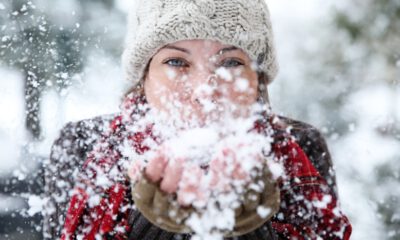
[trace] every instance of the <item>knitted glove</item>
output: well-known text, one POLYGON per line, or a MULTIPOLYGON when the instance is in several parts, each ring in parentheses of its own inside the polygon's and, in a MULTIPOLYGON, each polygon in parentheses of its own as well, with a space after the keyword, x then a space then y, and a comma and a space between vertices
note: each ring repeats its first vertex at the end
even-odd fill
MULTIPOLYGON (((204 208, 210 200, 216 197, 215 193, 224 194, 234 191, 238 196, 238 200, 234 206, 229 206, 235 210, 235 224, 233 230, 228 231, 219 229, 227 237, 243 235, 260 227, 278 211, 280 202, 279 191, 264 160, 261 155, 255 156, 261 167, 250 169, 252 171, 245 171, 233 148, 224 148, 210 163, 206 169, 187 162, 184 158, 168 159, 162 150, 149 162, 145 169, 138 165, 134 164, 129 175, 132 179, 132 194, 136 207, 150 222, 167 231, 179 233, 188 233, 193 231, 184 223, 192 213, 204 214, 204 208), (238 184, 243 186, 237 189, 238 184), (141 172, 140 178, 137 172, 141 172), (205 187, 205 182, 209 184, 205 187)), ((233 146, 237 148, 246 146, 233 146)))

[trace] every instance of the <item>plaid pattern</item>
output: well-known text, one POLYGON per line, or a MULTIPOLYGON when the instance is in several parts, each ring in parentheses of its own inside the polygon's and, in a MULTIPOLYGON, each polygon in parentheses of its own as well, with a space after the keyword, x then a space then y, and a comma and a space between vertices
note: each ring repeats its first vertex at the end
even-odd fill
MULTIPOLYGON (((283 164, 286 173, 278 180, 281 191, 281 206, 280 210, 269 223, 279 239, 349 239, 351 232, 351 226, 348 220, 340 211, 335 194, 318 172, 299 145, 289 136, 277 137, 273 147, 273 153, 277 161, 283 164)), ((61 239, 75 239, 79 235, 85 239, 174 239, 180 234, 167 233, 145 221, 136 221, 141 217, 137 212, 134 221, 129 218, 132 214, 129 182, 120 175, 109 188, 92 188, 102 196, 95 205, 90 203, 86 185, 94 185, 93 178, 97 173, 93 170, 104 164, 108 165, 104 169, 111 170, 114 165, 120 165, 121 157, 113 151, 114 144, 105 144, 106 148, 101 150, 115 153, 107 156, 114 156, 110 158, 93 158, 100 149, 94 149, 85 162, 79 184, 76 184, 75 193, 70 199, 63 229, 61 239), (141 234, 135 235, 135 231, 141 234)), ((111 122, 112 135, 102 137, 104 142, 115 142, 124 130, 120 115, 111 122)), ((271 229, 265 233, 265 226, 247 235, 246 239, 275 239, 271 234, 271 229), (264 229, 265 234, 261 234, 264 229)), ((147 150, 141 144, 145 134, 152 134, 148 132, 144 133, 136 133, 130 138, 134 140, 136 151, 142 152, 147 150)), ((183 239, 190 239, 190 235, 182 235, 183 239)), ((276 132, 282 132, 277 127, 276 132)))
POLYGON ((346 216, 340 211, 335 195, 329 187, 324 179, 313 166, 304 152, 296 142, 288 140, 283 142, 276 143, 273 148, 277 161, 283 161, 285 172, 285 177, 281 178, 279 182, 281 191, 281 206, 280 210, 275 216, 272 221, 273 226, 280 238, 285 239, 349 239, 351 232, 351 226, 346 216))

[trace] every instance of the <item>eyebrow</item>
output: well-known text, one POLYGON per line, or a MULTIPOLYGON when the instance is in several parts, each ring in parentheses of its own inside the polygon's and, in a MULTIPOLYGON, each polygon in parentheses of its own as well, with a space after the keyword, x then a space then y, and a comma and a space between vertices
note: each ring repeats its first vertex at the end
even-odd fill
POLYGON ((237 50, 238 50, 238 48, 234 46, 230 46, 232 47, 227 47, 222 49, 218 51, 217 55, 221 55, 225 53, 226 52, 237 50))
MULTIPOLYGON (((179 47, 171 45, 167 45, 161 49, 171 49, 176 50, 189 54, 191 54, 189 50, 184 48, 179 47)), ((222 49, 217 52, 217 55, 221 55, 227 52, 231 51, 238 50, 238 48, 234 46, 229 46, 231 47, 227 47, 222 49)))
POLYGON ((190 51, 184 48, 177 47, 172 45, 167 45, 161 49, 171 49, 180 51, 184 52, 188 54, 190 54, 190 51))

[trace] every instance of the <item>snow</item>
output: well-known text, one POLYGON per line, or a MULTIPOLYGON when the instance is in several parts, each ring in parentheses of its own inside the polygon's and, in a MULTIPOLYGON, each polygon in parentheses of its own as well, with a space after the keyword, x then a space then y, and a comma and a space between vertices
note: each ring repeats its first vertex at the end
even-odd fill
MULTIPOLYGON (((133 162, 128 174, 135 180, 139 179, 143 173, 137 170, 154 166, 151 161, 155 155, 157 160, 160 153, 174 164, 181 164, 184 158, 184 163, 180 165, 183 170, 182 179, 179 183, 178 202, 190 204, 200 211, 191 213, 185 222, 195 232, 194 239, 222 239, 222 233, 233 229, 235 221, 235 213, 234 208, 243 195, 237 194, 246 192, 245 185, 250 182, 250 177, 255 170, 260 170, 265 162, 262 152, 268 156, 270 141, 260 134, 248 131, 253 128, 255 117, 239 118, 234 118, 229 111, 222 116, 221 120, 201 126, 189 128, 181 128, 185 123, 173 118, 173 125, 170 124, 171 119, 159 119, 157 111, 151 110, 134 125, 149 125, 145 123, 154 123, 155 132, 158 139, 162 139, 162 147, 155 146, 144 154, 147 158, 149 165, 137 158, 128 158, 133 162), (209 166, 208 171, 203 171, 199 166, 209 166), (193 190, 194 185, 198 191, 193 190)), ((263 191, 260 183, 254 183, 248 188, 263 191)), ((121 149, 123 153, 133 157, 137 157, 128 150, 121 149)), ((268 210, 259 208, 259 214, 268 214, 268 210)), ((127 143, 123 145, 131 149, 132 144, 127 143)), ((254 106, 254 110, 259 110, 261 106, 254 106)), ((249 201, 255 200, 250 198, 249 201)), ((133 119, 137 119, 134 115, 133 119)))
POLYGON ((64 102, 65 106, 65 121, 75 121, 79 119, 92 117, 96 115, 117 112, 119 109, 119 99, 125 89, 125 83, 122 77, 121 70, 111 59, 101 55, 94 55, 89 57, 89 61, 87 66, 82 75, 77 77, 78 84, 70 89, 68 94, 64 102))
POLYGON ((257 207, 257 212, 261 218, 265 218, 271 213, 271 209, 261 206, 257 207))
POLYGON ((10 36, 3 36, 2 39, 3 42, 9 41, 11 38, 10 36))
POLYGON ((322 198, 324 199, 318 200, 314 200, 312 203, 315 207, 323 209, 328 207, 327 206, 332 202, 332 197, 327 195, 326 195, 322 198))
MULTIPOLYGON (((389 194, 400 195, 395 180, 378 184, 378 168, 383 165, 398 160, 399 140, 381 134, 381 132, 400 122, 400 90, 398 85, 389 85, 383 80, 354 89, 348 98, 340 104, 344 107, 330 109, 335 113, 327 115, 320 100, 325 96, 338 97, 341 89, 348 89, 349 83, 358 79, 342 79, 331 85, 319 87, 318 83, 323 79, 309 79, 304 77, 307 70, 322 67, 311 60, 305 60, 306 54, 317 50, 325 34, 333 34, 326 29, 321 29, 321 25, 328 15, 330 7, 334 5, 340 9, 347 9, 346 1, 327 2, 320 0, 297 1, 283 0, 268 0, 274 28, 278 57, 281 68, 278 78, 272 83, 270 93, 273 109, 277 112, 308 120, 321 129, 327 138, 336 169, 341 206, 353 225, 353 239, 385 239, 396 233, 385 228, 383 221, 377 212, 377 203, 384 201, 389 194), (330 122, 334 122, 343 117, 349 121, 345 132, 331 132, 330 122)), ((31 153, 47 156, 53 141, 58 134, 61 127, 67 122, 118 111, 121 96, 126 87, 118 62, 98 52, 89 52, 89 61, 82 74, 72 76, 64 75, 65 78, 71 77, 74 85, 60 94, 53 91, 47 91, 43 97, 43 110, 41 114, 44 128, 44 140, 32 146, 31 153)), ((20 170, 21 147, 25 145, 27 140, 23 126, 23 76, 15 70, 0 65, 0 176, 14 175, 24 180, 26 173, 20 170)), ((37 1, 36 6, 31 4, 24 5, 20 10, 24 12, 26 8, 38 8, 50 13, 65 28, 69 26, 83 28, 74 17, 81 14, 77 7, 77 1, 63 1, 59 0, 47 5, 47 1, 37 1)), ((361 78, 371 79, 379 77, 385 62, 378 59, 361 78)), ((22 209, 23 205, 14 199, 0 196, 0 209, 22 209)), ((182 138, 186 141, 201 145, 205 136, 210 137, 207 132, 193 132, 182 138), (194 134, 198 137, 189 138, 190 134, 194 134)), ((39 212, 44 201, 33 195, 29 200, 29 215, 39 212)), ((346 48, 348 62, 354 62, 363 56, 361 48, 346 48)), ((116 0, 117 9, 125 12, 130 8, 134 1, 116 0)), ((283 167, 273 162, 269 163, 272 174, 276 177, 282 175, 283 167)), ((94 21, 93 25, 103 27, 109 23, 97 20, 107 12, 100 11, 94 21)), ((351 8, 353 21, 358 21, 362 14, 355 8, 351 8)), ((227 80, 232 78, 223 67, 216 73, 227 80)), ((193 218, 193 226, 200 228, 200 223, 206 219, 193 218)), ((268 214, 268 209, 259 208, 258 212, 260 216, 268 214)), ((1 36, 1 42, 10 41, 12 35, 1 36)), ((385 19, 378 19, 376 23, 381 27, 386 25, 385 19)), ((47 31, 49 26, 43 24, 38 27, 43 31, 47 31)), ((322 206, 328 203, 329 198, 315 204, 322 206)), ((400 214, 394 214, 391 220, 397 222, 400 214)), ((345 38, 340 33, 335 33, 335 38, 345 38)), ((135 159, 134 153, 127 151, 126 154, 135 159)), ((0 2, 0 12, 7 7, 0 2)), ((238 89, 246 89, 245 85, 239 84, 238 89)), ((400 60, 394 62, 400 69, 400 60)), ((16 11, 10 14, 15 16, 20 14, 16 11)), ((108 34, 114 34, 110 26, 108 34)))
POLYGON ((268 161, 268 165, 272 175, 274 179, 278 179, 279 177, 283 175, 284 171, 284 169, 282 165, 273 161, 268 161))
POLYGON ((111 114, 119 111, 120 99, 126 87, 126 83, 123 79, 120 69, 111 59, 103 55, 94 55, 89 57, 88 65, 81 75, 72 76, 73 80, 76 84, 64 92, 60 94, 53 91, 47 91, 43 97, 43 109, 48 110, 42 112, 42 125, 47 126, 43 130, 46 137, 36 148, 37 153, 45 155, 49 153, 51 144, 58 134, 61 127, 68 122, 91 118, 103 114, 111 114))
POLYGON ((43 32, 46 32, 47 30, 45 26, 41 25, 39 25, 39 30, 43 32))
MULTIPOLYGON (((363 71, 364 75, 353 79, 342 79, 335 81, 335 85, 318 87, 322 79, 317 79, 313 82, 303 76, 307 69, 325 67, 316 64, 312 59, 305 63, 305 55, 318 49, 320 42, 331 36, 332 32, 323 32, 329 28, 321 27, 328 15, 331 6, 351 12, 350 16, 357 22, 362 17, 362 13, 356 8, 349 8, 346 1, 338 1, 331 3, 316 0, 296 2, 284 0, 276 1, 269 1, 277 46, 277 51, 281 69, 278 78, 271 85, 270 98, 275 111, 281 111, 292 116, 306 119, 325 132, 336 169, 341 206, 344 212, 349 217, 353 227, 352 239, 387 239, 386 229, 378 211, 377 203, 384 203, 390 194, 399 195, 398 188, 389 183, 378 184, 377 169, 383 165, 398 160, 399 141, 393 137, 382 135, 379 129, 386 129, 390 130, 391 126, 398 126, 399 121, 400 103, 399 99, 400 93, 398 85, 390 85, 381 80, 373 84, 359 85, 337 109, 329 109, 335 111, 330 117, 324 112, 324 108, 318 100, 328 96, 336 99, 341 92, 347 89, 352 82, 361 79, 366 83, 385 75, 384 68, 385 61, 378 58, 374 61, 370 68, 363 71), (331 132, 329 123, 337 121, 342 118, 347 119, 349 123, 346 133, 331 132), (310 112, 309 116, 304 110, 310 112)), ((364 50, 359 47, 345 47, 348 63, 356 63, 363 56, 364 50)), ((346 39, 337 31, 334 38, 341 39, 346 39)), ((331 46, 327 54, 331 54, 335 46, 331 46)), ((384 25, 384 21, 379 20, 377 24, 384 25)), ((396 78, 400 78, 399 70, 396 78)))
POLYGON ((135 8, 135 4, 138 4, 138 2, 134 1, 120 0, 116 0, 115 3, 116 3, 116 7, 122 11, 125 11, 123 12, 128 13, 130 10, 135 8))
POLYGON ((29 209, 27 213, 31 216, 36 215, 34 214, 39 213, 43 211, 43 208, 47 201, 47 199, 43 199, 39 196, 32 195, 28 197, 28 201, 29 209))
POLYGON ((223 67, 219 67, 221 68, 216 69, 215 73, 220 77, 225 80, 229 82, 233 80, 233 78, 232 74, 228 71, 229 70, 223 67))
POLYGON ((23 106, 22 87, 21 74, 10 69, 0 68, 0 75, 2 79, 0 79, 0 97, 1 95, 0 107, 0 175, 10 175, 13 170, 18 166, 20 158, 20 146, 24 143, 25 131, 19 127, 23 125, 23 114, 24 110, 23 106), (3 79, 9 80, 7 82, 3 79))
POLYGON ((332 142, 332 150, 338 171, 338 178, 339 190, 342 202, 343 209, 348 213, 354 227, 354 238, 357 239, 369 238, 374 239, 385 239, 385 229, 381 219, 376 213, 378 207, 376 202, 381 202, 391 193, 399 195, 398 187, 391 184, 377 184, 377 169, 384 164, 387 163, 398 157, 398 149, 400 149, 400 144, 398 140, 389 138, 381 135, 376 130, 381 127, 391 123, 397 116, 393 116, 398 110, 398 105, 395 100, 398 95, 398 90, 382 84, 375 86, 368 86, 352 94, 347 105, 343 110, 342 116, 351 116, 357 120, 357 127, 344 136, 332 142))
POLYGON ((249 81, 246 79, 240 78, 236 80, 238 81, 237 82, 235 86, 235 89, 240 92, 246 92, 248 90, 249 86, 249 81))
POLYGON ((229 230, 233 229, 234 225, 234 214, 235 214, 233 209, 225 208, 222 211, 216 207, 212 203, 207 207, 208 211, 202 215, 196 214, 192 214, 186 222, 193 230, 195 234, 192 239, 199 240, 222 240, 224 236, 220 233, 215 231, 215 229, 229 230))
POLYGON ((167 75, 170 80, 172 80, 176 77, 177 73, 174 71, 170 69, 167 70, 167 75))
POLYGON ((217 143, 218 139, 217 132, 212 129, 202 128, 196 128, 185 131, 170 142, 170 146, 173 146, 173 154, 179 156, 183 156, 188 154, 192 155, 196 155, 200 154, 217 143))

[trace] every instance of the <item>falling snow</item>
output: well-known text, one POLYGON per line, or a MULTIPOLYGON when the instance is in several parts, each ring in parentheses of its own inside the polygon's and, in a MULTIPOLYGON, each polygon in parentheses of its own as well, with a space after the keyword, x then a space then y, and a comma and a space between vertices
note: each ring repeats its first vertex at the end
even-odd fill
MULTIPOLYGON (((288 0, 270 3, 280 66, 280 75, 270 86, 270 100, 275 112, 308 122, 322 130, 333 158, 342 210, 348 215, 353 226, 352 239, 398 239, 400 235, 399 165, 400 131, 400 56, 398 38, 399 21, 392 19, 400 9, 397 0, 382 2, 368 0, 359 6, 355 3, 342 0, 327 4, 321 0, 295 3, 288 0), (335 7, 336 11, 330 11, 328 7, 335 7), (328 19, 336 19, 334 25, 328 19)), ((0 239, 11 239, 17 233, 24 239, 42 239, 38 216, 55 210, 43 195, 43 184, 39 173, 41 168, 48 160, 51 147, 64 123, 117 112, 121 97, 128 87, 123 75, 119 62, 125 29, 125 17, 128 1, 116 0, 114 6, 93 1, 36 1, 20 1, 18 7, 12 7, 13 1, 0 3, 0 97, 0 175, 1 179, 0 205, 3 222, 13 222, 21 216, 34 226, 0 226, 0 239), (27 131, 25 119, 27 113, 32 115, 31 129, 27 131), (30 89, 24 88, 24 82, 29 78, 30 89), (27 100, 34 100, 27 111, 27 100)), ((197 234, 195 239, 221 239, 222 235, 211 231, 217 226, 221 229, 232 229, 234 222, 233 208, 217 209, 211 206, 204 216, 193 214, 188 222, 197 234)), ((208 129, 193 129, 177 136, 169 143, 179 149, 179 154, 188 153, 200 155, 218 141, 215 131, 208 129)), ((68 181, 60 180, 54 185, 63 191, 52 193, 56 202, 63 205, 70 196, 72 186, 68 181)), ((66 141, 52 152, 57 158, 70 161, 66 150, 74 143, 66 141)), ((282 165, 269 161, 268 166, 275 180, 285 173, 282 165)), ((229 83, 235 77, 225 68, 218 68, 215 74, 229 83)), ((330 195, 309 204, 322 209, 331 203, 330 195)), ((239 79, 234 87, 239 91, 247 91, 249 87, 247 79, 239 79)), ((199 101, 207 112, 215 111, 215 104, 203 99, 199 101)), ((124 148, 123 154, 130 160, 139 156, 131 149, 124 148)), ((97 185, 110 186, 109 179, 103 176, 97 176, 97 185)), ((257 207, 258 216, 267 216, 271 210, 264 207, 257 207)), ((61 173, 76 176, 79 171, 70 166, 61 173)), ((90 205, 99 204, 100 196, 92 196, 89 201, 90 205)), ((90 144, 98 140, 98 136, 88 136, 84 143, 90 144)), ((206 87, 197 89, 202 94, 208 94, 213 88, 206 87)), ((254 165, 246 161, 241 166, 245 169, 251 169, 254 165)), ((173 80, 176 76, 176 72, 167 72, 168 77, 173 80)), ((256 190, 261 188, 257 184, 249 187, 256 190)))

